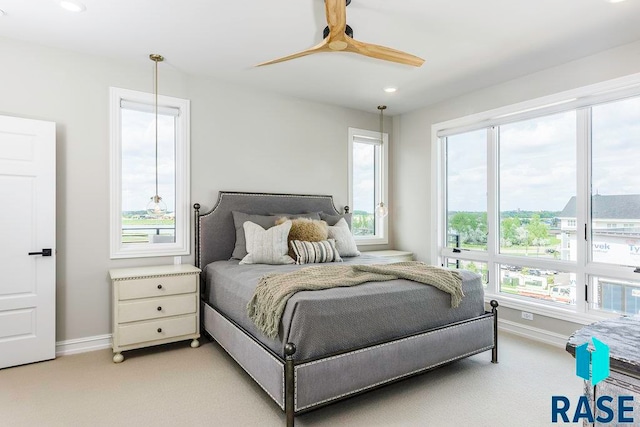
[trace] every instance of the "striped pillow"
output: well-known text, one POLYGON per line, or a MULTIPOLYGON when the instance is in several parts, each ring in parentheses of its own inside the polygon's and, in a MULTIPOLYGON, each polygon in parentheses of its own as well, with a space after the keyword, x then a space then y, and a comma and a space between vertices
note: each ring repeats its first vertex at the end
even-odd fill
POLYGON ((336 248, 334 239, 327 240, 316 242, 312 242, 296 240, 291 240, 290 245, 293 250, 297 264, 317 263, 336 262, 341 262, 342 260, 336 248))

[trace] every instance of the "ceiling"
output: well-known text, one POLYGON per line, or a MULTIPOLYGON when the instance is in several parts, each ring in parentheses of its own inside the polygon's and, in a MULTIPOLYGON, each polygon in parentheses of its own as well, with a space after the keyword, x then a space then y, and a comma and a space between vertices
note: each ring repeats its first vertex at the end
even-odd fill
POLYGON ((321 53, 266 67, 254 68, 255 64, 306 49, 318 43, 325 25, 324 2, 320 0, 85 0, 86 12, 74 13, 63 10, 55 0, 0 0, 0 8, 7 14, 0 17, 0 36, 97 55, 133 61, 148 61, 148 53, 161 53, 172 67, 186 73, 269 90, 305 99, 374 112, 380 103, 389 105, 389 114, 398 114, 640 39, 640 0, 629 0, 615 4, 600 0, 354 0, 347 10, 347 19, 356 39, 402 50, 427 59, 421 69, 372 59, 344 52, 321 53), (399 90, 391 95, 382 91, 387 86, 396 86, 399 90))

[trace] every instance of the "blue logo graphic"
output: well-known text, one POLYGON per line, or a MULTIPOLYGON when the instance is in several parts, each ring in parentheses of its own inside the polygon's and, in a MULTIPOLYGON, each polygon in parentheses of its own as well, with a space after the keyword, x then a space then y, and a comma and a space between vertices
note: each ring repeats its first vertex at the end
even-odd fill
POLYGON ((581 378, 587 381, 591 380, 593 387, 611 375, 610 373, 609 347, 593 336, 594 351, 589 352, 588 348, 588 342, 576 347, 576 375, 581 378), (591 366, 591 374, 590 371, 590 364, 591 366))
MULTIPOLYGON (((594 395, 590 397, 586 395, 579 396, 576 408, 571 408, 571 400, 565 396, 552 396, 551 415, 552 423, 556 423, 560 420, 565 423, 569 423, 573 412, 572 423, 578 423, 581 419, 585 423, 592 424, 596 422, 602 424, 607 424, 615 421, 617 411, 617 423, 633 423, 634 395, 618 395, 614 397, 606 394, 597 396, 594 388, 594 395)), ((591 380, 593 387, 610 376, 609 347, 598 339, 592 338, 594 349, 591 353, 588 349, 588 342, 576 347, 576 375, 586 381, 591 380)))

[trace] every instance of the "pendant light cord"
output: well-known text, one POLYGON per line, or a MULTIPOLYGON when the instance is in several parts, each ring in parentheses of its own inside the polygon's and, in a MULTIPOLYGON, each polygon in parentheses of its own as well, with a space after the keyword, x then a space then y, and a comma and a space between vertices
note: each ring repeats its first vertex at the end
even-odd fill
MULTIPOLYGON (((384 136, 383 120, 384 120, 383 116, 383 112, 387 109, 387 105, 381 105, 377 107, 379 109, 380 113, 380 141, 381 147, 383 146, 384 136)), ((379 205, 382 209, 384 207, 384 203, 382 200, 382 194, 380 194, 380 201, 379 205)))
POLYGON ((155 85, 155 189, 156 189, 155 193, 156 203, 158 196, 158 62, 156 59, 155 64, 155 77, 154 81, 155 85))
POLYGON ((158 203, 159 196, 158 191, 158 62, 164 61, 164 56, 157 54, 152 54, 148 57, 155 62, 154 85, 154 94, 155 100, 154 104, 155 122, 155 189, 154 202, 158 203))
POLYGON ((378 106, 378 108, 380 111, 380 140, 382 144, 383 138, 383 112, 387 107, 383 105, 382 106, 378 106))

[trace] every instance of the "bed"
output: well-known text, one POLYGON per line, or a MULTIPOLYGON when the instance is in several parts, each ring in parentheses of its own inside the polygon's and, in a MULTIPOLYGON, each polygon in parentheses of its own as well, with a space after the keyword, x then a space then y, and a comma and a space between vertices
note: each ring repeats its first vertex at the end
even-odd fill
MULTIPOLYGON (((465 296, 457 309, 451 309, 449 295, 433 287, 401 279, 384 282, 369 282, 356 286, 295 293, 286 303, 277 338, 270 338, 260 332, 248 316, 246 307, 260 278, 266 274, 295 271, 306 266, 292 265, 240 265, 238 260, 230 259, 235 246, 236 234, 232 211, 261 215, 277 213, 298 214, 312 212, 339 215, 331 196, 229 192, 220 192, 214 207, 206 213, 200 213, 200 204, 194 204, 196 265, 201 268, 202 310, 203 328, 256 382, 285 412, 288 426, 293 426, 295 415, 312 410, 348 397, 430 370, 447 363, 491 349, 491 361, 497 364, 497 302, 491 301, 491 313, 484 310, 484 293, 478 274, 462 271, 462 286, 465 296)), ((363 256, 344 258, 344 265, 381 263, 380 259, 363 256)))

